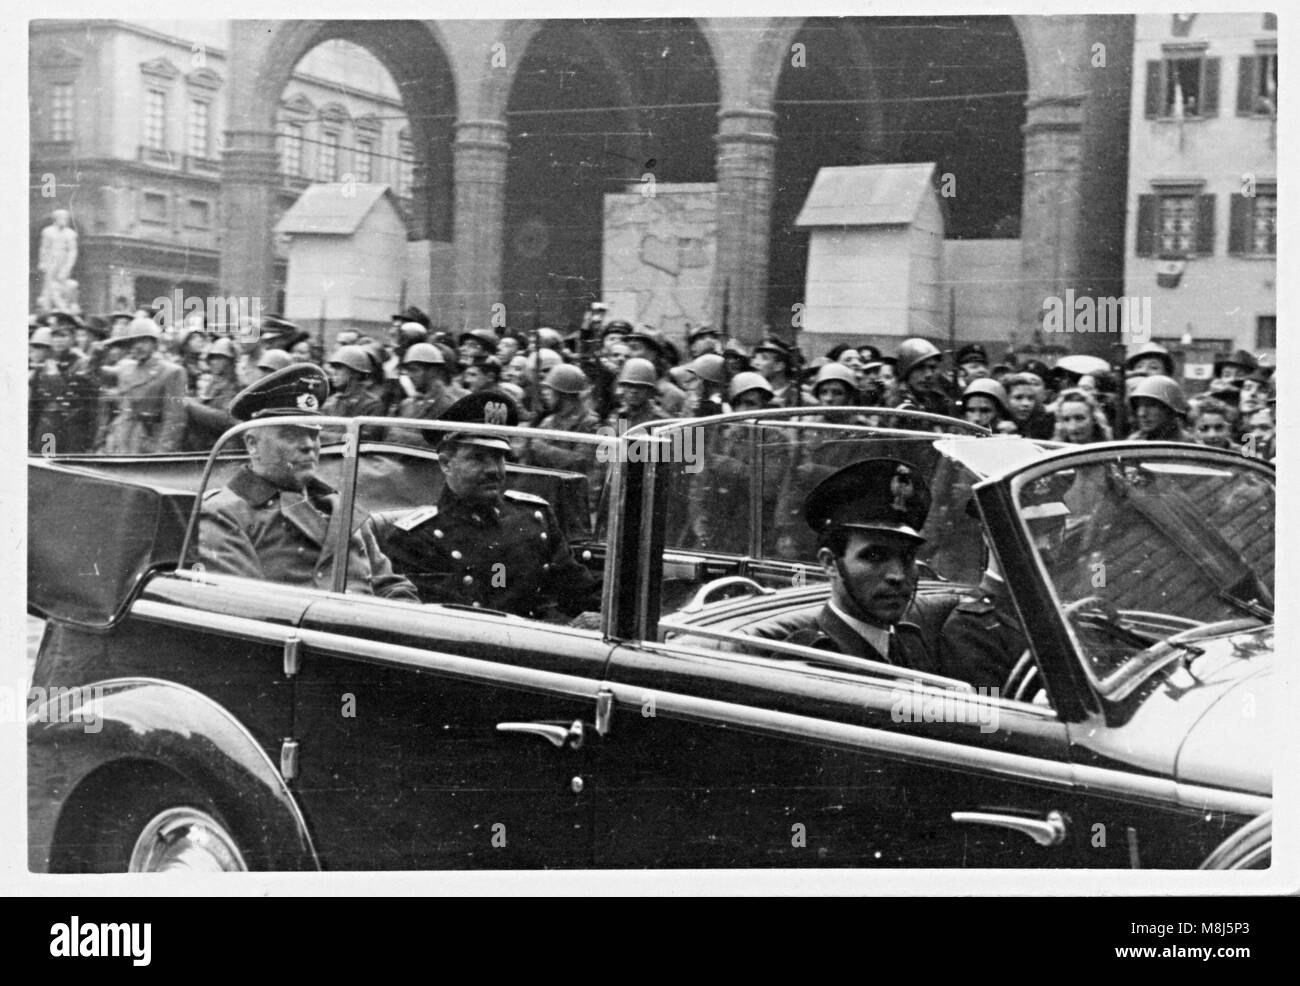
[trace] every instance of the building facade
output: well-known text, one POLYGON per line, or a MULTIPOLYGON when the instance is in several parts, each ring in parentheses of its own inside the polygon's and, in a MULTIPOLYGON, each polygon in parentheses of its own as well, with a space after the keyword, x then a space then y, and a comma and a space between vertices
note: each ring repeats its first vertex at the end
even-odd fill
MULTIPOLYGON (((439 307, 452 325, 565 323, 600 292, 603 195, 643 182, 717 183, 717 260, 710 288, 712 320, 749 343, 768 331, 797 341, 809 241, 792 223, 820 167, 929 161, 956 192, 945 201, 948 237, 963 242, 1019 241, 996 253, 1012 261, 1018 313, 998 334, 1007 343, 1041 340, 1042 299, 1066 293, 1121 293, 1133 21, 1128 15, 1017 17, 764 18, 548 21, 234 21, 206 48, 208 76, 200 76, 186 35, 105 22, 37 23, 33 28, 33 185, 41 174, 73 172, 95 194, 73 206, 85 242, 103 248, 95 267, 133 267, 134 249, 227 295, 273 297, 283 277, 273 222, 299 183, 364 151, 374 116, 386 141, 395 106, 380 99, 371 111, 302 77, 304 60, 329 42, 346 41, 375 55, 395 85, 409 133, 409 234, 451 267, 439 307), (210 158, 187 154, 183 111, 200 91, 217 93, 210 107, 210 158), (51 139, 67 130, 66 97, 50 87, 58 79, 75 87, 75 133, 86 132, 87 149, 51 139), (210 231, 189 200, 220 194, 210 231), (139 105, 110 115, 94 108, 103 99, 139 105), (156 152, 161 112, 168 160, 156 152)), ((57 201, 33 194, 33 236, 57 201)), ((113 299, 125 290, 125 274, 118 281, 89 295, 113 299)), ((1102 342, 1080 335, 1074 348, 1086 351, 1102 342)), ((401 159, 406 145, 384 151, 401 159)))
POLYGON ((1185 15, 1153 14, 1136 16, 1124 296, 1151 298, 1152 337, 1176 353, 1182 374, 1192 380, 1208 376, 1214 355, 1240 349, 1266 354, 1276 347, 1277 83, 1277 18, 1259 12, 1185 15))
MULTIPOLYGON (((223 192, 222 158, 230 112, 230 22, 35 21, 31 30, 31 240, 34 247, 53 209, 66 207, 78 232, 78 301, 85 313, 144 306, 179 289, 188 296, 220 295, 223 230, 234 220, 223 192)), ((409 129, 397 89, 377 61, 355 45, 336 39, 307 52, 285 87, 276 115, 279 155, 270 213, 255 217, 268 231, 312 181, 389 184, 408 213, 415 166, 409 129)), ((285 283, 285 244, 273 240, 269 278, 261 288, 263 310, 279 309, 285 283)), ((33 276, 32 299, 41 290, 33 276)))

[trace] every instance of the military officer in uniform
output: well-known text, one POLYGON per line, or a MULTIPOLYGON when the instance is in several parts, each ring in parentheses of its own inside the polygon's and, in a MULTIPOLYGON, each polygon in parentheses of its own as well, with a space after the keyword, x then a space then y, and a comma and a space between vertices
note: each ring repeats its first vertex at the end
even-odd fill
MULTIPOLYGON (((574 625, 593 627, 598 624, 599 580, 574 558, 550 505, 543 498, 505 488, 505 457, 511 448, 505 437, 461 432, 426 432, 429 441, 437 444, 445 485, 437 504, 416 509, 395 522, 386 542, 395 570, 411 578, 425 603, 452 603, 474 606, 552 622, 575 616, 574 625)), ((440 421, 517 425, 519 411, 509 396, 492 390, 466 395, 444 413, 440 421)))
POLYGON ((180 449, 187 421, 184 399, 186 395, 187 377, 183 366, 163 360, 157 353, 162 333, 152 320, 142 317, 134 320, 128 334, 114 341, 130 347, 131 357, 121 361, 115 366, 117 411, 109 430, 105 450, 109 454, 132 455, 175 452, 180 449))
POLYGON ((963 594, 942 625, 939 637, 939 659, 943 675, 969 682, 977 688, 1001 688, 1028 645, 1006 584, 995 557, 990 550, 983 577, 974 592, 963 594))
POLYGON ((830 582, 831 594, 814 627, 797 630, 787 639, 793 643, 930 672, 938 672, 937 662, 924 645, 918 625, 901 621, 912 600, 917 584, 916 553, 925 540, 920 533, 929 510, 930 496, 926 482, 906 463, 895 459, 872 458, 849 465, 826 478, 808 495, 804 508, 805 520, 818 537, 817 559, 830 582))
MULTIPOLYGON (((314 475, 320 448, 320 427, 297 424, 256 428, 242 434, 250 461, 225 486, 205 494, 200 513, 199 560, 208 572, 231 574, 279 583, 330 588, 337 526, 341 522, 339 493, 314 475)), ((329 387, 324 371, 314 364, 296 363, 259 380, 238 394, 230 404, 230 413, 238 422, 295 415, 319 415, 329 387)), ((416 601, 416 591, 409 581, 393 573, 391 564, 380 548, 369 517, 353 518, 347 562, 346 591, 416 601)))

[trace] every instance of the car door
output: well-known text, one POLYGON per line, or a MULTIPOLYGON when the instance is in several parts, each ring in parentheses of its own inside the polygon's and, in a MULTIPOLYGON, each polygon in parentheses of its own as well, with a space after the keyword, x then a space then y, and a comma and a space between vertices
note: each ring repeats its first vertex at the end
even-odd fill
POLYGON ((873 677, 774 659, 718 653, 695 647, 644 643, 615 652, 606 688, 613 694, 613 711, 599 749, 596 857, 601 866, 666 866, 1045 867, 1105 865, 1074 820, 1091 816, 1072 779, 1067 730, 1050 709, 980 697, 918 676, 873 677))
POLYGON ((333 869, 399 869, 587 867, 591 864, 590 784, 597 695, 609 647, 597 634, 478 611, 331 594, 311 607, 301 624, 301 661, 296 673, 293 738, 298 754, 292 785, 312 826, 324 865, 333 869))

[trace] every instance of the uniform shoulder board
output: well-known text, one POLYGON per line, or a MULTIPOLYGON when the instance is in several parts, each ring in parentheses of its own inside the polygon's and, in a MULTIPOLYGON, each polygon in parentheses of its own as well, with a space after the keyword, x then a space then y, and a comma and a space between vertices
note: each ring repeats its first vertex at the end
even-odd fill
POLYGON ((987 597, 978 596, 964 598, 956 608, 958 611, 966 613, 985 614, 993 611, 995 608, 993 604, 987 597))
POLYGON ((409 532, 436 516, 438 512, 438 506, 430 506, 414 510, 394 522, 394 527, 403 531, 409 532))
POLYGON ((531 494, 515 490, 505 490, 503 496, 507 499, 517 502, 550 507, 549 503, 544 498, 531 494))

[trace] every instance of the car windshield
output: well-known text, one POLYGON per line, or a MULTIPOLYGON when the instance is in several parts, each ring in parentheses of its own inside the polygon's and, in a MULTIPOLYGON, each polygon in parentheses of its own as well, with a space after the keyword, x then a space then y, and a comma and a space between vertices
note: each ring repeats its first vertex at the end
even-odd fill
POLYGON ((1200 454, 1123 450, 1098 461, 1021 478, 1014 484, 1014 498, 1040 563, 1052 585, 1092 677, 1103 693, 1112 693, 1141 679, 1147 671, 1179 651, 1197 653, 1190 641, 1219 632, 1273 622, 1275 483, 1273 473, 1248 460, 1200 454))
MULTIPOLYGON (((665 440, 663 466, 668 473, 665 521, 665 550, 742 558, 751 563, 801 566, 812 579, 820 578, 816 536, 804 520, 803 507, 808 494, 825 478, 854 462, 877 457, 897 458, 911 465, 930 485, 933 502, 922 534, 928 539, 918 557, 924 574, 957 582, 978 582, 984 561, 979 520, 968 508, 972 484, 983 476, 940 448, 948 441, 982 443, 992 439, 967 437, 943 440, 930 430, 909 430, 902 421, 896 429, 852 423, 855 414, 820 413, 813 415, 681 421, 654 429, 665 440)), ((954 420, 952 430, 969 436, 972 429, 954 420)))

